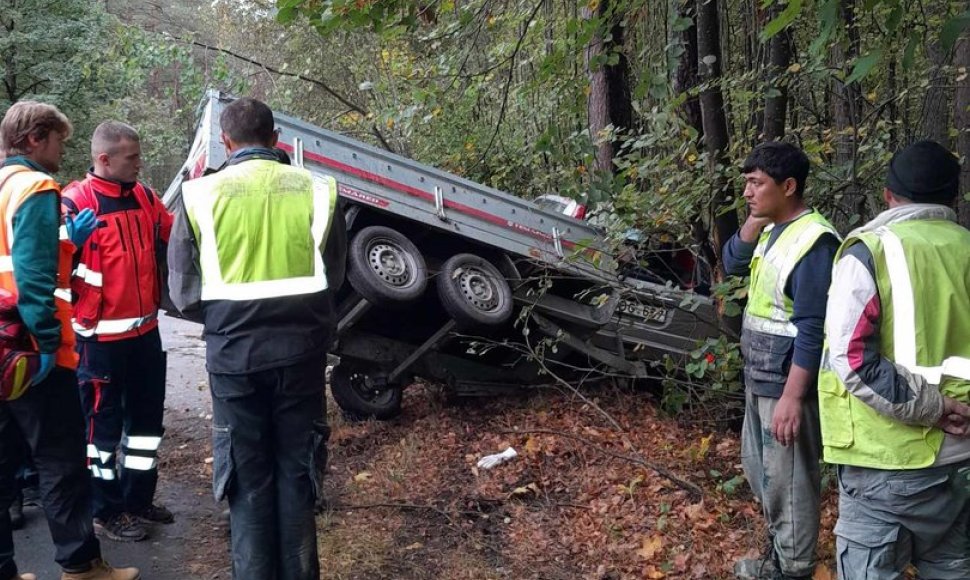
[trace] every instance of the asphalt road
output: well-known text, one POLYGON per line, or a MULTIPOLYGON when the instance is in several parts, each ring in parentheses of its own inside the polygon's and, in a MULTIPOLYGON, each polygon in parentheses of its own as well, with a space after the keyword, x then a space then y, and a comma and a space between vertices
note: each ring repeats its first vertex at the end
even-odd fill
MULTIPOLYGON (((143 580, 183 580, 193 577, 186 571, 188 542, 193 526, 210 525, 218 508, 210 495, 199 490, 196 482, 179 481, 178 477, 167 477, 163 469, 156 498, 157 502, 168 507, 176 516, 175 524, 153 526, 148 540, 136 543, 116 543, 106 539, 101 541, 104 558, 116 566, 132 565, 141 568, 143 580)), ((202 326, 163 316, 160 323, 164 348, 168 351, 168 365, 166 407, 167 440, 174 439, 173 434, 195 438, 206 436, 211 415, 211 407, 204 368, 204 347, 200 337, 202 326)), ((62 570, 53 562, 54 552, 46 521, 40 507, 29 507, 24 510, 27 521, 25 529, 14 532, 16 558, 20 572, 33 572, 42 580, 58 580, 62 570)), ((160 453, 163 457, 169 447, 163 442, 160 453)))

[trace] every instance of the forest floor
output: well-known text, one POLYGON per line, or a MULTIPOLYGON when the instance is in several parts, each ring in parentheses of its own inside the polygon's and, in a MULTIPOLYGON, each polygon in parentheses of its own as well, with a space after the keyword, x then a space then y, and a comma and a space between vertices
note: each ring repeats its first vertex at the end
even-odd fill
MULTIPOLYGON (((525 397, 450 401, 435 387, 415 384, 406 391, 402 416, 390 422, 349 423, 331 406, 331 455, 325 491, 330 508, 318 517, 322 579, 593 579, 674 578, 731 579, 734 560, 759 554, 766 538, 760 511, 741 475, 738 434, 726 430, 712 431, 662 415, 649 395, 614 389, 591 391, 589 401, 551 389, 525 397), (519 456, 489 470, 475 467, 480 458, 512 446, 519 456), (608 425, 595 405, 616 419, 624 433, 608 425), (700 488, 699 496, 667 475, 700 488)), ((189 568, 203 578, 228 578, 227 531, 212 515, 189 542, 189 568)), ((208 490, 211 473, 207 438, 182 437, 179 460, 171 464, 180 482, 194 481, 199 490, 208 490)), ((827 476, 816 580, 835 578, 833 560, 836 495, 827 476)))

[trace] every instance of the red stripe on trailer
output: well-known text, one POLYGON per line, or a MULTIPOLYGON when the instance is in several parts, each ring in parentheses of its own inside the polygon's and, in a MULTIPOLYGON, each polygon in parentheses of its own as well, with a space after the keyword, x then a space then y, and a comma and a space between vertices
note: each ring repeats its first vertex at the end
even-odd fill
MULTIPOLYGON (((435 198, 433 194, 424 191, 377 174, 360 169, 333 159, 308 151, 303 152, 304 157, 321 164, 358 177, 425 200, 433 202, 435 198)), ((483 220, 548 242, 552 242, 552 236, 543 232, 503 218, 499 216, 453 201, 444 200, 445 207, 476 217, 483 220)), ((291 145, 279 142, 277 146, 289 152, 294 151, 291 145)), ((571 248, 577 245, 573 242, 563 239, 562 244, 567 247, 571 248)))

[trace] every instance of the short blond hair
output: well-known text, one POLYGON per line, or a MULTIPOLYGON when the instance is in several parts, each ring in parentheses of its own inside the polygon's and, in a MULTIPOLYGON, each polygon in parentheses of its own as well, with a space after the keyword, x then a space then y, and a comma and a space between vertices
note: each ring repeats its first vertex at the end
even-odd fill
POLYGON ((27 138, 32 135, 41 140, 45 139, 53 131, 63 134, 65 138, 69 138, 73 132, 73 126, 66 116, 54 105, 29 100, 16 102, 9 108, 0 124, 0 149, 6 156, 23 155, 28 154, 27 145, 27 138))

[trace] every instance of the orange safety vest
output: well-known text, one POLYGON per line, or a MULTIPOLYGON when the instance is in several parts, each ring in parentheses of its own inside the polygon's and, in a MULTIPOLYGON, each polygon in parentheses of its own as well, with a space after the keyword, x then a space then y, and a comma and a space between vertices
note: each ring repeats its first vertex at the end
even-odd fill
MULTIPOLYGON (((11 165, 0 169, 0 287, 7 290, 16 296, 18 292, 16 283, 11 250, 13 243, 13 218, 18 208, 29 196, 37 193, 54 191, 60 197, 60 186, 54 179, 44 173, 36 171, 24 166, 11 165)), ((55 364, 68 369, 76 369, 78 364, 78 356, 75 350, 75 336, 71 326, 71 317, 72 311, 70 281, 73 255, 75 247, 68 238, 65 225, 59 227, 59 244, 58 267, 54 294, 55 316, 60 323, 61 343, 56 353, 55 364)))

